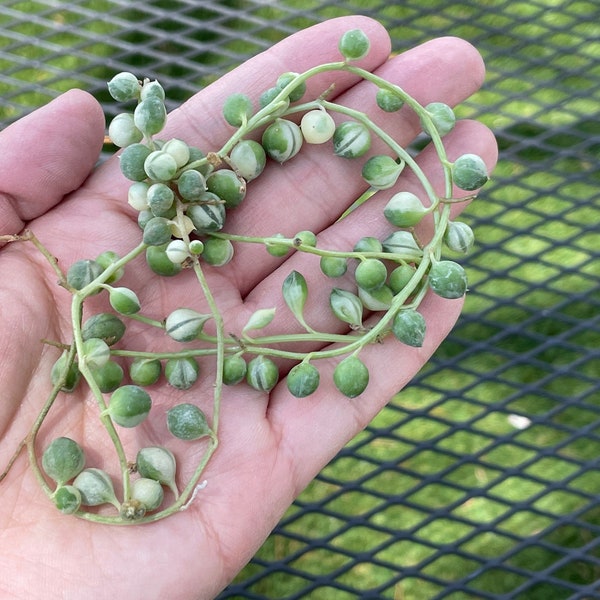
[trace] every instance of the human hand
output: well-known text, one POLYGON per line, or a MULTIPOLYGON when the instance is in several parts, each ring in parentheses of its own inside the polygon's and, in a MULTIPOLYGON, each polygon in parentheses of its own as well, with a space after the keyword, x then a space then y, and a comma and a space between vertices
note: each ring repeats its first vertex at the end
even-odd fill
MULTIPOLYGON (((365 348, 360 354, 372 374, 366 393, 352 400, 341 396, 325 374, 320 389, 307 399, 293 398, 282 382, 268 395, 242 386, 224 389, 219 432, 220 444, 203 477, 209 482, 187 510, 148 526, 109 527, 61 515, 42 492, 22 456, 0 484, 0 569, 5 575, 0 582, 2 597, 28 598, 57 597, 206 599, 214 597, 252 556, 294 498, 346 442, 367 425, 388 400, 416 374, 451 329, 461 309, 461 300, 446 300, 429 293, 420 307, 429 327, 423 347, 416 349, 392 340, 365 348)), ((99 105, 84 92, 70 92, 1 133, 0 178, 0 235, 18 233, 26 224, 65 267, 106 247, 124 255, 141 236, 134 213, 124 200, 128 187, 114 159, 92 172, 104 138, 104 120, 99 105)), ((406 89, 423 104, 439 100, 454 105, 474 93, 483 80, 483 66, 476 50, 458 39, 437 39, 389 60, 389 36, 379 24, 362 17, 335 19, 301 32, 240 67, 191 99, 169 117, 168 134, 207 149, 230 135, 219 113, 226 96, 239 90, 255 97, 284 70, 302 71, 316 63, 337 59, 337 40, 344 31, 358 27, 368 33, 372 49, 362 65, 406 89)), ((2 336, 0 358, 2 369, 2 402, 0 406, 0 465, 5 464, 30 428, 49 389, 48 373, 57 356, 57 348, 39 343, 41 339, 61 340, 70 329, 67 322, 69 294, 56 284, 56 276, 33 246, 7 243, 0 251, 2 336)), ((350 246, 363 235, 363 224, 369 222, 369 235, 388 231, 381 204, 369 202, 338 224, 335 220, 357 196, 363 183, 353 162, 336 159, 327 149, 316 147, 304 158, 267 169, 228 221, 236 231, 265 235, 275 231, 309 229, 324 239, 342 240, 350 246)), ((282 263, 257 246, 237 255, 225 270, 208 274, 228 330, 237 331, 257 308, 274 305, 284 314, 280 283, 293 268, 302 271, 310 282, 319 278, 315 258, 297 252, 282 263)), ((110 441, 94 427, 97 418, 83 391, 59 400, 38 438, 41 449, 57 434, 84 440, 95 462, 101 462, 110 441)), ((141 266, 127 273, 127 284, 137 290, 146 312, 161 318, 176 306, 197 302, 197 282, 184 278, 157 281, 141 266)), ((471 151, 484 157, 490 171, 497 156, 492 134, 479 123, 461 122, 444 140, 452 157, 471 151)), ((364 86, 347 73, 316 78, 310 85, 317 94, 334 82, 346 105, 365 106, 364 86)), ((419 123, 413 116, 386 115, 387 126, 404 145, 417 133, 419 123)), ((326 329, 333 317, 324 309, 328 301, 317 292, 308 310, 309 321, 326 329)), ((125 440, 127 447, 139 448, 139 434, 150 443, 161 443, 159 431, 148 426, 125 440)), ((153 390, 153 401, 160 411, 174 401, 174 391, 165 386, 153 390)), ((198 403, 210 405, 211 377, 189 392, 198 403)), ((435 170, 433 153, 424 150, 419 160, 426 172, 435 170)), ((277 321, 282 330, 294 328, 293 319, 277 321)), ((403 174, 405 189, 416 185, 415 179, 403 174)))

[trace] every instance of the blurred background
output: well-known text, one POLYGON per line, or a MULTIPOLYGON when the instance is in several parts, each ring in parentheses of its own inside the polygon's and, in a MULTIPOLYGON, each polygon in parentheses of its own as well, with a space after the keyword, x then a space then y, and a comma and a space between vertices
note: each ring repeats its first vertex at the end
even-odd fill
POLYGON ((476 231, 476 247, 464 262, 471 282, 464 313, 450 337, 420 374, 322 472, 295 503, 249 565, 219 598, 314 599, 392 598, 397 600, 474 599, 563 600, 600 598, 600 474, 600 359, 599 292, 600 258, 600 4, 595 0, 461 0, 354 0, 330 3, 317 0, 249 1, 5 0, 0 4, 0 126, 5 126, 71 87, 85 88, 101 101, 109 118, 117 112, 104 83, 120 70, 131 70, 164 83, 172 108, 227 71, 291 33, 331 17, 358 13, 373 16, 389 29, 396 53, 439 35, 459 35, 474 44, 485 58, 489 74, 482 90, 458 108, 457 116, 480 119, 495 131, 501 153, 493 179, 462 217, 476 231))

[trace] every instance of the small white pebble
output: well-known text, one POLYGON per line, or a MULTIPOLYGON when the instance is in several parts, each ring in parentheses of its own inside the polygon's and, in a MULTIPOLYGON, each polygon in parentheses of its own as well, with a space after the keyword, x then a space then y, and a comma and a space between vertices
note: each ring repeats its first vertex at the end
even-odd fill
POLYGON ((532 422, 529 418, 522 415, 510 414, 508 417, 508 422, 515 428, 520 430, 524 430, 530 426, 532 422))

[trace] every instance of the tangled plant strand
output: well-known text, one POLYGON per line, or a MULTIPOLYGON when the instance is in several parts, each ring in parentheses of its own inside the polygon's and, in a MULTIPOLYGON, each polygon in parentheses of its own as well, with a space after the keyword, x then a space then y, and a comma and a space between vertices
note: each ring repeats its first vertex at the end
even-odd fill
POLYGON ((261 95, 259 108, 243 93, 232 94, 223 105, 223 116, 234 132, 221 148, 206 152, 179 139, 162 140, 159 136, 166 123, 165 94, 160 83, 119 72, 107 85, 116 101, 136 103, 134 109, 116 116, 108 127, 109 140, 120 149, 120 171, 131 183, 126 201, 137 211, 141 239, 124 257, 104 248, 95 259, 82 258, 63 274, 50 254, 30 231, 3 241, 31 240, 46 257, 71 295, 71 342, 53 344, 63 349, 50 374, 52 389, 25 443, 38 482, 60 511, 100 523, 125 524, 156 521, 187 508, 201 487, 204 470, 218 446, 220 406, 224 386, 245 385, 267 393, 280 381, 279 358, 296 362, 285 377, 289 392, 298 399, 312 395, 321 383, 319 360, 337 359, 332 381, 341 394, 353 399, 367 390, 370 371, 359 355, 364 347, 391 336, 412 347, 422 346, 428 327, 418 307, 429 290, 445 298, 461 298, 468 289, 463 266, 442 256, 444 249, 466 254, 473 244, 473 233, 467 224, 449 219, 454 187, 469 191, 478 190, 489 178, 482 158, 468 153, 450 162, 442 138, 455 127, 454 110, 439 101, 423 106, 402 89, 353 63, 367 54, 370 42, 361 30, 351 30, 339 40, 340 61, 315 66, 303 73, 284 73, 261 95), (244 201, 249 186, 272 161, 282 163, 293 159, 313 144, 329 144, 339 159, 357 161, 367 190, 341 218, 379 192, 394 187, 405 168, 412 171, 422 186, 422 194, 401 190, 391 196, 383 212, 392 230, 383 240, 366 234, 352 248, 322 247, 313 231, 248 236, 227 229, 227 215, 244 201), (284 280, 281 292, 286 306, 300 326, 297 333, 268 332, 276 310, 268 305, 254 312, 240 332, 226 333, 218 298, 214 296, 205 273, 207 266, 224 268, 248 244, 261 245, 271 256, 284 257, 294 251, 313 256, 330 287, 329 308, 343 326, 335 331, 316 330, 304 315, 310 289, 303 274, 293 269, 284 280), (411 154, 365 112, 328 100, 328 89, 314 99, 305 99, 308 80, 319 73, 347 71, 375 85, 376 110, 393 113, 405 106, 417 114, 423 131, 430 137, 444 175, 444 194, 440 196, 411 154), (177 487, 177 459, 167 444, 140 448, 134 462, 130 462, 119 433, 153 418, 151 393, 146 389, 164 377, 171 387, 186 392, 203 376, 202 364, 211 359, 216 364, 211 414, 207 416, 195 403, 179 402, 168 409, 165 422, 171 435, 190 444, 204 443, 202 456, 182 490, 177 487), (102 469, 86 465, 85 450, 68 436, 54 439, 38 457, 35 440, 57 397, 86 384, 97 404, 98 422, 112 440, 121 475, 119 499, 110 476, 102 469), (194 272, 208 313, 184 305, 157 319, 146 314, 135 290, 117 284, 133 260, 142 254, 154 277, 173 277, 184 271, 194 272), (126 329, 131 322, 166 335, 174 342, 186 345, 180 350, 152 351, 124 346, 126 329), (83 318, 85 302, 99 294, 106 294, 112 310, 83 318), (433 217, 434 233, 426 245, 416 237, 414 227, 427 215, 433 217), (348 289, 335 281, 351 271, 355 285, 348 289), (307 340, 324 349, 305 353, 296 349, 307 340), (373 138, 387 146, 386 154, 371 151, 373 138), (366 315, 378 317, 368 328, 364 323, 366 315))

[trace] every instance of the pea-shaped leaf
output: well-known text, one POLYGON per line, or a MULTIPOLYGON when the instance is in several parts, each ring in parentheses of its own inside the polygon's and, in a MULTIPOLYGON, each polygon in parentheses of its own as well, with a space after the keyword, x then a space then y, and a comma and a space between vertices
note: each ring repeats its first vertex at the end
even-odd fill
POLYGON ((81 374, 76 361, 72 362, 69 366, 67 363, 68 353, 66 350, 54 364, 51 370, 51 383, 55 385, 60 382, 62 383, 61 391, 68 393, 73 391, 77 386, 81 378, 81 374))
POLYGON ((470 226, 463 222, 457 221, 453 221, 449 223, 444 236, 444 241, 450 250, 464 254, 467 254, 473 246, 474 242, 474 233, 470 226))
POLYGON ((85 506, 97 506, 106 503, 110 503, 118 509, 120 509, 120 505, 116 497, 113 484, 109 475, 103 470, 96 468, 86 468, 77 476, 73 482, 73 486, 78 489, 81 495, 81 503, 85 506))
POLYGON ((363 311, 363 305, 360 299, 354 294, 345 290, 337 288, 333 288, 330 294, 330 305, 333 312, 338 319, 349 324, 353 328, 360 328, 362 325, 363 311))
POLYGON ((141 477, 148 478, 158 481, 160 484, 168 486, 177 499, 178 493, 175 480, 176 470, 176 460, 172 452, 166 448, 158 446, 144 447, 137 453, 136 464, 137 470, 141 477))
POLYGON ((138 357, 131 363, 129 370, 129 375, 132 382, 137 385, 142 386, 148 386, 154 384, 159 379, 162 369, 160 360, 151 358, 138 357))
POLYGON ((140 83, 135 75, 129 72, 119 72, 107 84, 110 95, 116 100, 120 102, 125 102, 139 97, 141 88, 140 83))
POLYGON ((94 260, 86 259, 82 259, 72 264, 67 271, 66 276, 68 285, 77 290, 80 290, 92 282, 102 274, 103 270, 102 266, 94 260))
POLYGON ((306 328, 310 330, 304 319, 303 313, 308 294, 308 289, 306 281, 302 274, 294 270, 285 279, 282 286, 282 292, 284 300, 298 321, 306 328))
POLYGON ((400 258, 408 262, 420 259, 423 253, 416 242, 414 237, 410 231, 395 231, 382 241, 383 250, 388 253, 397 255, 400 258))
POLYGON ((340 39, 338 47, 343 57, 348 61, 358 60, 364 57, 368 53, 370 46, 370 41, 366 34, 361 29, 354 29, 345 32, 340 39))
POLYGON ((433 264, 430 269, 428 276, 428 281, 431 288, 437 295, 447 299, 456 299, 461 297, 467 292, 467 279, 466 274, 462 266, 454 261, 447 260, 443 260, 433 264))
POLYGON ((393 320, 392 329, 393 333, 398 340, 410 346, 417 347, 422 347, 425 335, 426 325, 424 317, 416 310, 407 308, 399 311, 395 316, 393 320))
POLYGON ((192 341, 198 337, 202 330, 206 321, 210 318, 210 314, 203 314, 189 308, 180 308, 171 312, 165 320, 165 329, 167 334, 173 339, 179 342, 187 342, 192 341))
POLYGON ((248 363, 246 377, 247 383, 256 390, 263 391, 269 391, 274 388, 278 381, 279 377, 279 370, 275 363, 270 359, 260 354, 254 358, 248 363))
POLYGON ((159 98, 155 96, 149 97, 141 101, 134 110, 134 123, 138 129, 148 136, 153 135, 161 131, 165 124, 167 118, 166 109, 163 101, 159 98))
POLYGON ((112 307, 119 313, 125 315, 130 315, 139 312, 141 305, 138 297, 133 290, 125 287, 111 287, 109 290, 109 300, 112 307))
POLYGON ((336 367, 333 374, 334 383, 336 387, 341 393, 350 398, 353 398, 361 394, 367 387, 369 380, 369 372, 365 364, 355 355, 350 355, 342 360, 336 367))
POLYGON ((242 355, 234 355, 225 357, 223 365, 223 383, 226 385, 235 385, 243 381, 246 376, 247 370, 247 364, 242 355))
POLYGON ((162 504, 164 496, 164 492, 160 483, 153 479, 141 477, 143 478, 135 480, 132 487, 132 498, 142 503, 145 509, 148 511, 156 510, 162 504))
POLYGON ((480 156, 473 154, 464 154, 457 158, 452 167, 452 172, 453 180, 456 186, 464 190, 471 191, 475 190, 481 187, 487 182, 489 178, 486 165, 480 156))
POLYGON ((80 508, 82 501, 81 494, 78 489, 71 485, 65 485, 57 488, 52 498, 56 507, 64 514, 73 514, 80 508))
POLYGON ((241 332, 244 332, 252 330, 261 329, 269 324, 273 319, 275 315, 275 308, 271 308, 267 309, 259 309, 252 314, 241 332))
POLYGON ((110 346, 119 341, 125 333, 126 326, 118 317, 110 313, 99 313, 90 317, 83 323, 82 330, 82 337, 84 341, 94 338, 100 339, 110 346))
POLYGON ((108 408, 102 413, 109 415, 115 423, 123 427, 129 428, 134 427, 141 423, 148 416, 152 403, 149 394, 139 386, 129 384, 120 387, 112 393, 108 408))
POLYGON ((333 145, 334 153, 339 156, 350 159, 359 157, 363 155, 370 149, 371 143, 371 135, 368 128, 362 123, 351 121, 345 121, 336 127, 333 137, 333 145))
POLYGON ((206 436, 211 435, 211 430, 208 425, 205 415, 197 406, 189 403, 183 403, 173 407, 167 411, 167 426, 172 435, 180 439, 190 441, 199 439, 206 436))
POLYGON ((292 395, 298 398, 306 397, 315 392, 319 385, 320 380, 320 376, 319 372, 315 366, 307 362, 303 362, 294 366, 289 372, 286 379, 287 386, 292 395))
POLYGON ((182 357, 180 358, 173 358, 166 361, 165 368, 165 375, 169 384, 174 387, 181 390, 186 390, 192 387, 197 380, 199 375, 199 366, 197 361, 192 357, 182 357))
POLYGON ((62 485, 79 474, 84 467, 85 461, 84 452, 78 443, 67 437, 58 437, 47 447, 42 456, 42 467, 45 473, 59 485, 62 485))

